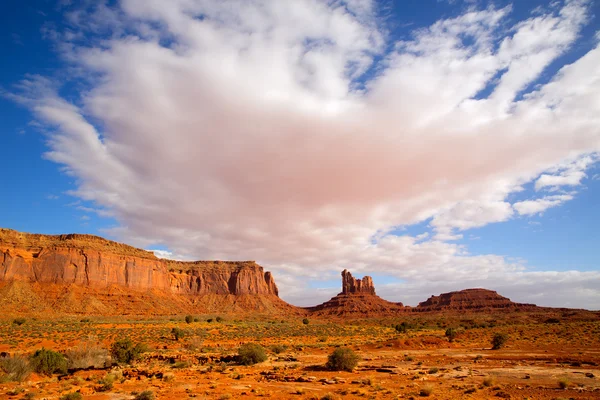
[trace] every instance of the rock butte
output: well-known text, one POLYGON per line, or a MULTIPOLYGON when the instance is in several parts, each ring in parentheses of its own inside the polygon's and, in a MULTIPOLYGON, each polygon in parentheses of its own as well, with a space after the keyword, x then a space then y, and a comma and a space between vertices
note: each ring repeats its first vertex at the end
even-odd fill
POLYGON ((387 301, 377 296, 371 276, 355 279, 347 269, 342 272, 342 292, 323 304, 306 308, 295 307, 281 300, 273 276, 254 261, 199 261, 189 262, 160 259, 150 252, 95 236, 82 234, 52 235, 30 234, 0 228, 0 301, 6 312, 31 313, 31 312, 110 315, 127 314, 152 315, 169 315, 181 313, 209 313, 291 315, 303 315, 353 317, 373 317, 392 316, 407 312, 484 311, 515 311, 534 308, 536 305, 515 303, 493 291, 482 289, 470 289, 433 296, 415 307, 387 301))

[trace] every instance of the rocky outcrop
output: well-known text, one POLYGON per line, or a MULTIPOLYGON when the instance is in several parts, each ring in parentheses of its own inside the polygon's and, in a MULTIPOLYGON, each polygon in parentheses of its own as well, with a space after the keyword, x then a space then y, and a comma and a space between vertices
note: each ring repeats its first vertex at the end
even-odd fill
POLYGON ((350 272, 345 269, 342 273, 342 292, 328 301, 317 306, 308 308, 311 313, 318 316, 335 316, 347 318, 354 318, 358 317, 365 318, 388 316, 395 315, 406 310, 402 303, 394 303, 385 300, 376 295, 374 285, 371 277, 366 276, 361 279, 355 279, 350 272))
MULTIPOLYGON (((91 235, 43 235, 22 233, 6 229, 0 229, 0 281, 6 282, 17 281, 46 286, 84 288, 100 297, 112 290, 128 296, 133 293, 156 294, 160 296, 182 296, 203 308, 199 298, 207 296, 231 296, 224 304, 235 303, 232 299, 248 298, 252 296, 261 296, 261 302, 248 301, 250 310, 271 308, 264 303, 268 298, 284 308, 294 308, 278 298, 278 290, 271 273, 264 271, 262 267, 253 261, 205 261, 187 262, 159 259, 153 253, 91 235)), ((81 292, 78 288, 71 292, 81 292)), ((182 299, 172 298, 178 302, 182 299)))
POLYGON ((342 294, 361 293, 366 294, 375 295, 375 290, 373 282, 371 276, 366 276, 361 279, 355 279, 350 272, 345 269, 342 272, 342 294))
POLYGON ((432 296, 427 300, 421 303, 412 310, 421 312, 432 311, 476 311, 511 310, 520 309, 524 310, 537 307, 532 304, 515 303, 493 291, 485 289, 477 288, 445 293, 438 296, 432 296))

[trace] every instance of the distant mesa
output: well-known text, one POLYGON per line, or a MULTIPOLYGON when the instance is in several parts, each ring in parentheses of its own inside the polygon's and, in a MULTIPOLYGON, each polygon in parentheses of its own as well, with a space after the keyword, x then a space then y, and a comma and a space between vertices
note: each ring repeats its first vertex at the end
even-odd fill
POLYGON ((492 290, 477 288, 434 295, 414 308, 382 299, 376 293, 372 277, 354 278, 346 268, 342 272, 342 291, 325 303, 309 308, 296 307, 281 300, 272 274, 253 261, 206 261, 184 262, 157 258, 153 253, 92 235, 73 234, 63 235, 45 235, 24 233, 0 228, 0 302, 5 313, 36 313, 122 315, 168 315, 188 313, 263 314, 278 316, 300 316, 310 314, 314 316, 352 318, 393 317, 406 312, 510 312, 544 310, 532 304, 516 303, 492 290))
POLYGON ((413 310, 422 312, 433 311, 482 311, 505 310, 514 310, 518 309, 523 310, 531 309, 537 307, 533 304, 516 303, 507 298, 500 295, 495 291, 479 288, 469 289, 440 294, 439 296, 433 296, 421 303, 413 310))

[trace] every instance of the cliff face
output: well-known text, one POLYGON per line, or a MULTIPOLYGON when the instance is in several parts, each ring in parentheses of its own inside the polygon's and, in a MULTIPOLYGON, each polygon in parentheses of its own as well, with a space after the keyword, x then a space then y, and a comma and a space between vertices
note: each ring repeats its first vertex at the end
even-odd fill
MULTIPOLYGON (((150 252, 90 235, 42 235, 22 233, 6 229, 0 229, 0 282, 6 283, 15 281, 50 287, 86 288, 92 294, 100 296, 112 291, 127 297, 140 297, 144 293, 154 292, 162 296, 184 296, 190 298, 212 296, 211 304, 218 308, 218 303, 213 296, 229 296, 225 303, 234 303, 241 298, 249 299, 253 296, 262 296, 260 301, 248 300, 249 311, 273 308, 265 305, 268 299, 285 308, 290 306, 278 298, 278 289, 270 272, 265 272, 261 266, 252 261, 233 262, 229 261, 207 261, 185 262, 160 259, 150 252)), ((200 301, 188 299, 201 307, 200 301)), ((74 294, 81 289, 71 289, 74 294)), ((236 306, 243 307, 243 301, 236 306)))
POLYGON ((497 310, 502 309, 513 310, 516 308, 527 309, 537 307, 531 304, 514 303, 507 298, 500 295, 495 291, 484 289, 467 289, 459 291, 446 293, 436 296, 432 296, 424 302, 422 302, 413 310, 418 311, 461 311, 465 310, 474 311, 497 310))
POLYGON ((114 285, 140 291, 155 290, 168 291, 175 294, 197 295, 212 294, 263 294, 278 295, 278 290, 271 274, 253 261, 235 262, 210 261, 182 262, 159 259, 152 253, 90 235, 34 235, 3 229, 0 232, 0 279, 5 280, 13 279, 44 283, 82 285, 95 288, 107 287, 114 285))

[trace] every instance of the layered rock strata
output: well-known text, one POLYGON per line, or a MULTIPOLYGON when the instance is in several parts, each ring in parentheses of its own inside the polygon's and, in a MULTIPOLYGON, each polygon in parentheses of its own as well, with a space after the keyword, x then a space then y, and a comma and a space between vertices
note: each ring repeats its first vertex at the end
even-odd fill
POLYGON ((494 291, 480 288, 476 288, 440 294, 439 296, 432 296, 414 308, 414 311, 482 311, 508 309, 529 309, 537 307, 533 304, 516 303, 494 291))
POLYGON ((326 316, 353 317, 367 317, 390 316, 395 315, 406 310, 402 303, 394 303, 385 300, 376 295, 374 285, 371 277, 366 276, 361 279, 354 278, 350 272, 345 269, 342 273, 342 292, 326 302, 317 306, 308 308, 309 311, 315 315, 326 316))
MULTIPOLYGON (((14 281, 45 286, 47 290, 67 286, 75 288, 85 288, 95 295, 102 297, 111 291, 139 297, 143 294, 165 296, 184 296, 187 303, 193 302, 202 310, 200 297, 213 296, 227 296, 231 297, 223 303, 243 305, 240 299, 255 296, 263 297, 262 301, 246 301, 251 311, 258 306, 258 311, 270 308, 265 302, 272 301, 275 309, 281 306, 289 311, 294 308, 278 298, 278 290, 272 275, 253 261, 206 261, 184 262, 157 258, 153 253, 91 235, 44 235, 23 233, 7 229, 0 229, 0 281, 5 283, 14 281)), ((79 293, 81 289, 72 289, 72 293, 79 293)), ((216 310, 218 302, 211 300, 216 310)))

